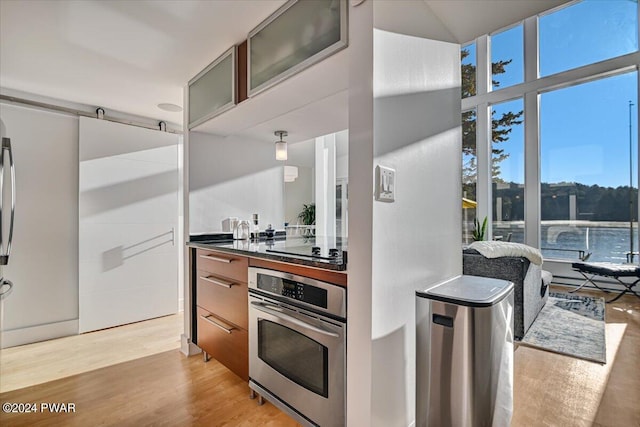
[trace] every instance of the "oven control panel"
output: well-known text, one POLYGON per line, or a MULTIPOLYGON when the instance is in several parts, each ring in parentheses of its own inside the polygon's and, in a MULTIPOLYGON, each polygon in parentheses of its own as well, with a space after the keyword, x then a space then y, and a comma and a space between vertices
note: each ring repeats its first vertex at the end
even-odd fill
POLYGON ((315 279, 286 272, 249 266, 248 275, 248 287, 249 293, 253 292, 276 299, 284 303, 289 303, 293 305, 327 315, 335 316, 336 319, 346 319, 346 291, 344 287, 315 279))
POLYGON ((273 294, 300 301, 319 307, 327 309, 327 290, 311 285, 302 283, 284 278, 263 274, 257 274, 257 288, 273 294))
POLYGON ((282 296, 284 296, 295 299, 304 301, 304 285, 299 283, 287 280, 283 280, 282 292, 282 296))

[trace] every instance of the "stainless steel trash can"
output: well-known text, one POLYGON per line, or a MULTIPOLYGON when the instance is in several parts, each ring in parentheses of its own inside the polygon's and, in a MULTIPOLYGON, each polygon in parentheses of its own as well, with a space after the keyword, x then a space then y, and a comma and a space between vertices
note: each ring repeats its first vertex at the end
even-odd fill
POLYGON ((416 427, 509 426, 513 408, 513 283, 502 280, 462 275, 416 293, 416 427))

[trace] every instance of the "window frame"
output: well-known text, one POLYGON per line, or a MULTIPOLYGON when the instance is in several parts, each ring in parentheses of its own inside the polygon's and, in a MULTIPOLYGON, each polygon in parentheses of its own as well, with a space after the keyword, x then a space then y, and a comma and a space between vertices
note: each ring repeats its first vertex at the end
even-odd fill
MULTIPOLYGON (((543 93, 629 72, 636 71, 639 80, 637 98, 640 104, 640 48, 634 52, 543 77, 539 76, 539 48, 538 25, 540 17, 577 4, 578 0, 562 5, 477 38, 461 45, 461 49, 475 42, 476 48, 476 95, 461 99, 461 112, 476 109, 477 179, 476 187, 477 207, 476 213, 479 218, 488 217, 490 223, 493 216, 491 186, 492 179, 490 170, 491 160, 491 132, 490 110, 493 105, 520 98, 524 98, 524 124, 525 188, 524 194, 525 212, 525 243, 530 246, 540 248, 541 235, 540 226, 540 136, 539 119, 540 95, 543 93), (491 62, 490 37, 523 23, 524 65, 524 82, 495 90, 491 90, 491 62)), ((580 277, 570 268, 572 260, 555 260, 545 260, 545 268, 571 284, 580 277)), ((492 223, 487 227, 488 239, 492 239, 492 223)), ((636 108, 636 113, 640 122, 640 108, 636 108)), ((640 140, 640 130, 636 129, 638 142, 640 140)), ((640 6, 638 12, 638 20, 640 25, 640 6)), ((640 183, 640 167, 637 173, 640 183)), ((636 241, 636 247, 640 247, 640 241, 636 241)), ((640 204, 639 202, 638 214, 640 218, 640 204)))

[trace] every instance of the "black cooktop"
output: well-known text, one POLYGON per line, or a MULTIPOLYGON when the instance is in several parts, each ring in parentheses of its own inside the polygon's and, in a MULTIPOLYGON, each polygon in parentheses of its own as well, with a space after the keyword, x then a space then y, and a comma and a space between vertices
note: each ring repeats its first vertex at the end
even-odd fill
POLYGON ((289 262, 321 268, 327 268, 341 271, 346 269, 347 259, 347 239, 336 237, 331 238, 303 237, 286 237, 284 233, 276 235, 276 239, 265 239, 262 235, 260 241, 250 240, 233 240, 230 233, 224 234, 210 234, 192 235, 188 244, 193 247, 201 247, 267 258, 283 262, 289 262))
POLYGON ((342 258, 342 250, 337 248, 330 248, 327 246, 316 246, 303 245, 299 246, 292 246, 274 249, 266 249, 266 252, 285 254, 287 255, 304 256, 316 259, 335 260, 342 258))

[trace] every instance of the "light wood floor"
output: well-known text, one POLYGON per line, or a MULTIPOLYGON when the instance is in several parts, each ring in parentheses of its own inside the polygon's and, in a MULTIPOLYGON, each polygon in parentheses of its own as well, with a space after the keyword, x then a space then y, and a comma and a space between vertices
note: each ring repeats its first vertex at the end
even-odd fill
POLYGON ((63 378, 115 364, 179 348, 180 344, 180 335, 183 330, 183 313, 177 314, 113 328, 0 350, 0 392, 10 391, 63 378))
MULTIPOLYGON (((640 427, 640 299, 633 296, 626 295, 613 304, 606 304, 606 352, 607 364, 603 365, 522 346, 516 349, 514 363, 514 414, 511 426, 577 426, 640 427)), ((612 297, 598 291, 581 293, 608 299, 612 297)), ((552 291, 565 292, 572 288, 554 286, 552 291)))
POLYGON ((0 413, 0 423, 3 427, 14 426, 41 426, 45 427, 66 426, 180 426, 296 426, 295 422, 268 402, 261 406, 257 406, 257 400, 250 400, 247 384, 213 359, 204 364, 201 356, 185 357, 178 349, 158 354, 20 390, 0 394, 0 402, 74 402, 76 407, 76 413, 58 414, 45 413, 13 414, 0 413))
MULTIPOLYGON (((0 426, 63 426, 109 425, 117 426, 163 425, 171 426, 296 426, 295 422, 268 403, 261 407, 247 398, 249 390, 246 384, 214 360, 204 364, 200 355, 186 358, 177 350, 173 350, 35 386, 0 394, 0 402, 74 402, 78 411, 74 414, 0 414, 0 426)), ((515 351, 514 412, 512 426, 575 426, 640 427, 640 298, 626 297, 613 304, 608 304, 606 313, 607 365, 602 365, 522 346, 515 351)))

